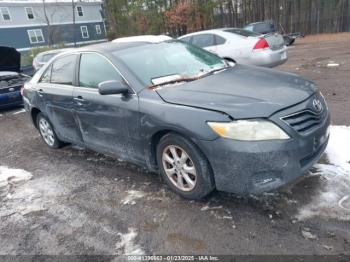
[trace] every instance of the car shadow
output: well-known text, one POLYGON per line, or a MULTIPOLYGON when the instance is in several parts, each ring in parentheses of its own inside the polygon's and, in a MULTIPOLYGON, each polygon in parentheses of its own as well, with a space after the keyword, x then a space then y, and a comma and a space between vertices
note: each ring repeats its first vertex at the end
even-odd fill
POLYGON ((19 109, 23 109, 24 108, 23 105, 17 105, 15 106, 11 106, 4 108, 0 109, 0 114, 6 115, 7 114, 13 113, 15 111, 19 109))
MULTIPOLYGON (((116 180, 121 179, 126 183, 126 187, 148 192, 147 194, 159 197, 160 190, 163 191, 162 195, 166 198, 174 200, 179 204, 186 205, 190 202, 195 204, 202 210, 220 209, 228 211, 222 213, 222 217, 226 217, 237 210, 244 210, 251 212, 255 212, 260 215, 266 216, 273 220, 284 219, 293 220, 298 211, 301 207, 311 202, 313 197, 321 190, 324 185, 323 178, 310 172, 306 174, 299 180, 278 190, 257 195, 238 195, 230 193, 220 192, 215 190, 203 199, 195 201, 191 201, 183 198, 172 192, 158 174, 150 172, 146 169, 130 163, 119 160, 116 158, 75 146, 68 146, 63 149, 64 153, 69 155, 71 159, 78 159, 86 161, 96 167, 114 170, 118 169, 118 172, 102 172, 98 174, 110 179, 116 180)), ((325 159, 320 160, 325 162, 325 159)))

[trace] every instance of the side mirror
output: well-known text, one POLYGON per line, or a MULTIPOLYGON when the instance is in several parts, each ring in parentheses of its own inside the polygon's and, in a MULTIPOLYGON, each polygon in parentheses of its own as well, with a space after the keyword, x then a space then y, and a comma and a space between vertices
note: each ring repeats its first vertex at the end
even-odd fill
POLYGON ((125 95, 129 93, 129 88, 127 84, 124 81, 120 82, 122 81, 109 80, 111 81, 107 81, 101 82, 98 86, 99 94, 104 95, 121 94, 125 95))

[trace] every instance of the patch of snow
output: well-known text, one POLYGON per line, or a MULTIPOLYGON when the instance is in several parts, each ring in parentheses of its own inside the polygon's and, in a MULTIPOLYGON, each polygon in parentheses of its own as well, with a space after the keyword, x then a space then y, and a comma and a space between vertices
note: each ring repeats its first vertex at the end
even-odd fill
POLYGON ((136 200, 142 198, 146 195, 144 192, 134 190, 130 190, 128 191, 127 192, 127 196, 123 199, 122 199, 121 203, 124 205, 135 205, 136 203, 135 199, 136 200))
POLYGON ((306 239, 308 239, 312 240, 317 239, 317 236, 313 234, 308 231, 304 230, 302 230, 302 232, 301 232, 303 237, 306 239))
POLYGON ((337 63, 329 63, 328 62, 327 67, 339 67, 339 64, 337 63))
POLYGON ((0 217, 4 218, 5 217, 11 216, 16 213, 15 211, 6 209, 1 210, 0 208, 0 217))
POLYGON ((41 194, 37 192, 36 192, 31 188, 23 188, 23 189, 19 191, 15 191, 10 194, 7 194, 7 199, 16 200, 23 200, 28 201, 28 202, 41 197, 41 194))
POLYGON ((32 178, 32 174, 24 170, 20 169, 15 169, 9 168, 5 166, 0 166, 0 190, 4 188, 6 188, 10 185, 13 185, 21 183, 31 179, 32 178))
POLYGON ((140 245, 134 243, 135 239, 138 235, 136 229, 134 228, 128 228, 128 233, 124 234, 118 233, 120 240, 116 245, 117 254, 120 255, 142 255, 146 252, 142 249, 140 245))
POLYGON ((13 115, 21 114, 22 113, 26 112, 25 109, 20 109, 22 110, 19 110, 13 113, 13 115))
POLYGON ((221 209, 224 207, 222 206, 215 206, 211 207, 208 205, 204 206, 201 208, 201 211, 213 210, 217 209, 221 209))
POLYGON ((43 203, 39 202, 31 204, 30 205, 26 205, 20 212, 21 215, 23 216, 44 211, 46 211, 48 210, 43 203))
POLYGON ((329 162, 328 164, 315 164, 316 171, 311 174, 321 176, 325 181, 325 185, 310 203, 300 209, 297 218, 300 220, 308 219, 314 216, 321 216, 326 218, 330 218, 342 220, 350 220, 350 206, 349 202, 350 198, 349 191, 350 193, 350 127, 342 126, 331 126, 331 134, 329 144, 326 150, 326 155, 329 162))
POLYGON ((324 249, 328 250, 332 250, 333 248, 333 246, 323 245, 324 249))
POLYGON ((349 211, 350 211, 350 206, 348 202, 350 202, 349 199, 350 201, 350 195, 348 195, 344 196, 340 201, 339 199, 338 206, 340 207, 349 211), (344 205, 347 204, 346 206, 344 205))
POLYGON ((350 172, 350 127, 344 126, 331 126, 331 135, 329 145, 326 150, 327 156, 331 165, 334 165, 341 168, 345 171, 350 172))

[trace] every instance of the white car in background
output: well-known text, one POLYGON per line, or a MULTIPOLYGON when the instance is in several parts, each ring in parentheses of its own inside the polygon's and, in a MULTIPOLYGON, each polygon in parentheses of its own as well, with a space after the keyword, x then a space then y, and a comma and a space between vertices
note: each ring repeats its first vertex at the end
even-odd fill
POLYGON ((42 52, 36 55, 34 59, 33 60, 33 64, 32 64, 35 71, 37 71, 43 66, 52 58, 57 55, 63 52, 72 50, 74 48, 64 48, 60 49, 55 49, 42 52))
POLYGON ((136 42, 142 42, 153 43, 157 43, 170 40, 174 39, 170 37, 165 35, 141 35, 139 36, 134 36, 118 38, 112 41, 112 42, 117 43, 136 42))
POLYGON ((225 28, 223 29, 217 29, 202 31, 185 35, 178 38, 180 40, 198 46, 218 55, 219 56, 230 61, 251 65, 270 67, 274 67, 282 64, 286 62, 288 58, 287 49, 284 42, 283 36, 277 33, 264 35, 242 29, 234 28, 225 28))

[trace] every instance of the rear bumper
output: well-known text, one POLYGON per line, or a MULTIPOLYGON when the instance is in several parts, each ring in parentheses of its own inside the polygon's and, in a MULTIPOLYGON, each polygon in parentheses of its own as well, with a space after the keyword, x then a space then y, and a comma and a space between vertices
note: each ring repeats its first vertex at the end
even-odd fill
POLYGON ((287 184, 302 176, 304 172, 314 165, 320 158, 325 150, 329 139, 329 130, 330 118, 328 114, 326 121, 316 130, 311 134, 306 137, 298 137, 287 140, 264 141, 256 142, 237 141, 228 139, 220 138, 213 141, 200 141, 202 149, 208 158, 213 170, 217 190, 241 194, 257 194, 275 189, 287 184))
POLYGON ((283 64, 288 60, 288 55, 286 46, 282 49, 274 51, 269 49, 267 50, 257 51, 253 51, 251 56, 250 59, 250 63, 257 66, 274 67, 283 64))

